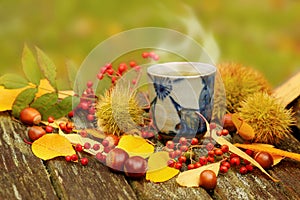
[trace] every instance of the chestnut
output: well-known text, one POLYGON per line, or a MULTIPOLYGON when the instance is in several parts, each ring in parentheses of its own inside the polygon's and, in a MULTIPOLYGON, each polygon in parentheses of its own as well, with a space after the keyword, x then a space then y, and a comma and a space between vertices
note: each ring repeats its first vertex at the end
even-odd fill
POLYGON ((28 132, 28 136, 30 139, 30 140, 34 141, 46 134, 46 132, 42 127, 38 126, 33 126, 29 128, 28 132))
POLYGON ((199 185, 205 189, 208 190, 212 190, 216 187, 217 183, 217 178, 215 172, 211 170, 205 170, 201 172, 199 181, 199 185))
POLYGON ((128 153, 124 150, 119 148, 115 148, 110 151, 109 152, 106 157, 106 164, 111 170, 116 171, 123 171, 125 162, 129 157, 128 153))
POLYGON ((125 175, 131 178, 135 178, 136 179, 144 177, 146 173, 147 169, 147 162, 143 157, 137 156, 133 156, 129 158, 125 161, 124 168, 125 175))
POLYGON ((265 152, 258 152, 254 157, 254 158, 256 161, 257 162, 265 169, 268 169, 272 167, 273 163, 273 158, 269 153, 265 152))
POLYGON ((40 123, 41 121, 41 115, 38 110, 34 109, 36 108, 26 107, 28 108, 24 108, 20 113, 20 118, 21 122, 25 123, 23 124, 31 125, 35 124, 36 125, 40 123))

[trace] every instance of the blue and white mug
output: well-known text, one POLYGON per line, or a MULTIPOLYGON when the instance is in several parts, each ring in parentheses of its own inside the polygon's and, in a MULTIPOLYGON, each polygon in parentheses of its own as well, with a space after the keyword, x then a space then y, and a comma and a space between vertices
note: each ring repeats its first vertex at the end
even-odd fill
POLYGON ((172 137, 180 137, 184 136, 189 138, 198 136, 206 132, 207 128, 203 119, 199 118, 195 111, 199 112, 210 122, 212 114, 214 99, 214 87, 216 71, 216 67, 210 64, 195 62, 170 62, 150 66, 147 70, 148 79, 150 80, 149 95, 151 104, 151 108, 150 112, 154 123, 160 134, 172 137))

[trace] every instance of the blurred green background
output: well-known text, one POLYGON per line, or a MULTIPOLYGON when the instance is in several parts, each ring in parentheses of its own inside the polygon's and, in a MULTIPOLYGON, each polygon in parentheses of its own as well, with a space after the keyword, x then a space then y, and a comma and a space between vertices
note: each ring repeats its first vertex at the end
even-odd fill
POLYGON ((199 36, 195 37, 201 43, 205 42, 204 34, 211 34, 215 40, 220 54, 218 62, 227 61, 239 62, 258 69, 263 73, 273 86, 277 86, 291 76, 300 69, 300 1, 292 0, 266 0, 262 1, 244 0, 214 0, 206 1, 194 0, 182 1, 168 0, 162 1, 158 0, 148 1, 133 0, 129 1, 99 1, 87 0, 83 1, 41 0, 18 0, 6 1, 2 0, 0 4, 0 75, 8 72, 21 73, 21 55, 23 46, 25 42, 32 47, 36 45, 52 58, 59 68, 59 77, 60 81, 66 77, 65 62, 69 58, 79 66, 92 49, 102 41, 115 34, 133 28, 149 26, 170 28, 188 34, 199 31, 199 36))

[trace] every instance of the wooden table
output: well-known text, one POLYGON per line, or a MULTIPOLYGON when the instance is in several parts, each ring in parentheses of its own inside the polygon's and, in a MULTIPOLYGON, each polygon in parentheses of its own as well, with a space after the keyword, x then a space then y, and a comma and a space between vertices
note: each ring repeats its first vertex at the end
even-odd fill
MULTIPOLYGON (((128 180, 121 174, 112 173, 107 167, 92 157, 89 157, 90 163, 86 166, 76 163, 65 162, 64 158, 57 158, 45 162, 36 157, 32 154, 30 145, 26 144, 23 140, 26 136, 27 127, 11 118, 9 112, 2 112, 0 115, 0 150, 1 154, 0 169, 0 199, 6 200, 21 199, 27 200, 36 199, 77 199, 102 199, 106 200, 119 199, 149 199, 153 200, 170 199, 206 199, 278 199, 282 200, 287 199, 300 199, 300 162, 288 159, 285 159, 279 164, 268 172, 281 181, 276 184, 257 169, 251 173, 244 175, 240 175, 238 171, 230 170, 225 175, 219 174, 217 187, 213 193, 209 194, 202 188, 191 188, 179 187, 176 183, 174 178, 164 183, 157 184, 145 181, 146 180, 136 181, 128 180)), ((300 142, 293 137, 281 144, 280 148, 286 150, 300 153, 300 142)))

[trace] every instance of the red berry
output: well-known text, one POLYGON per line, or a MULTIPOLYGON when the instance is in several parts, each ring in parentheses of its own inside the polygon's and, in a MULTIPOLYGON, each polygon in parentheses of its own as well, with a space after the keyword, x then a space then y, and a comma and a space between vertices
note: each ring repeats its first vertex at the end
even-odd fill
POLYGON ((211 129, 215 129, 217 127, 216 123, 211 123, 209 124, 210 128, 211 129))
POLYGON ((73 154, 72 156, 71 154, 71 161, 77 161, 78 159, 78 158, 77 154, 73 154))
POLYGON ((73 110, 68 113, 68 117, 70 118, 74 117, 74 111, 73 110))
POLYGON ((248 149, 244 151, 246 152, 245 153, 252 157, 253 155, 253 151, 249 149, 248 149))
POLYGON ((223 173, 227 173, 228 172, 228 168, 226 166, 222 165, 220 167, 220 172, 223 173))
POLYGON ((221 146, 221 149, 223 153, 225 153, 229 152, 229 148, 228 145, 225 144, 221 146))
POLYGON ((52 126, 47 125, 45 129, 46 132, 48 133, 52 133, 54 129, 52 126))
POLYGON ((105 139, 102 141, 102 145, 105 147, 109 146, 110 143, 109 142, 107 139, 105 139))
POLYGON ((188 146, 184 145, 180 146, 180 151, 182 152, 186 152, 188 150, 188 146))
POLYGON ((230 159, 230 162, 231 166, 239 166, 240 164, 240 158, 238 157, 234 157, 230 159))
POLYGON ((190 170, 195 168, 195 165, 194 164, 190 164, 187 166, 188 170, 190 170))
POLYGON ((248 171, 248 172, 252 172, 253 170, 253 166, 249 164, 250 165, 247 165, 245 166, 248 171))
POLYGON ((237 154, 233 153, 231 154, 230 155, 230 159, 234 157, 239 157, 237 154))
POLYGON ((178 162, 183 163, 185 163, 187 159, 185 156, 181 156, 178 158, 178 162))
POLYGON ((214 149, 214 144, 212 143, 208 143, 206 144, 206 148, 209 152, 210 151, 214 149))
POLYGON ((204 156, 203 156, 199 158, 199 162, 202 166, 207 164, 207 162, 208 162, 206 157, 204 156))
POLYGON ((68 162, 70 162, 72 160, 71 157, 72 156, 65 156, 65 160, 68 162))
POLYGON ((251 162, 245 159, 243 159, 243 161, 245 165, 249 165, 250 163, 251 162))
POLYGON ((147 52, 143 52, 142 55, 143 58, 148 58, 149 57, 149 53, 147 52))
POLYGON ((156 54, 152 56, 153 60, 157 61, 161 58, 156 54))
POLYGON ((76 144, 75 146, 75 150, 79 152, 81 152, 83 150, 83 146, 80 144, 76 144))
POLYGON ((127 70, 127 66, 126 63, 120 63, 118 70, 118 73, 121 74, 127 70))
POLYGON ((136 72, 137 70, 137 72, 141 70, 141 67, 140 66, 135 66, 134 68, 136 72))
POLYGON ((168 159, 167 165, 170 167, 174 167, 176 162, 174 161, 176 160, 171 159, 169 161, 168 159))
POLYGON ((84 149, 90 149, 91 148, 91 144, 88 142, 87 141, 84 145, 84 149))
POLYGON ((111 69, 112 68, 112 64, 110 63, 108 63, 105 65, 106 69, 111 69))
POLYGON ((116 84, 115 83, 117 79, 114 75, 112 78, 111 76, 111 80, 112 84, 116 84))
POLYGON ((216 148, 214 152, 216 156, 222 156, 223 155, 223 151, 222 150, 218 148, 217 150, 216 148))
POLYGON ((88 110, 89 108, 89 106, 87 102, 85 101, 83 102, 82 102, 79 104, 80 108, 84 110, 88 110))
POLYGON ((87 85, 87 88, 91 88, 93 86, 93 82, 92 81, 88 81, 86 85, 87 85))
POLYGON ((198 168, 202 166, 200 163, 201 162, 197 162, 195 163, 194 164, 195 168, 198 168))
POLYGON ((91 122, 95 120, 95 116, 92 114, 88 114, 87 116, 87 120, 91 122))
POLYGON ((177 150, 179 149, 175 150, 175 156, 178 157, 182 154, 181 150, 177 150))
POLYGON ((221 136, 222 134, 222 130, 217 130, 216 132, 217 136, 221 136))
POLYGON ((62 122, 58 124, 60 125, 59 126, 62 131, 65 131, 66 129, 66 124, 62 122))
POLYGON ((52 116, 50 116, 49 115, 48 120, 49 123, 53 123, 55 120, 56 119, 52 116))
POLYGON ((169 149, 174 149, 175 145, 173 141, 169 140, 168 142, 167 140, 166 147, 169 149))
POLYGON ((81 157, 80 161, 83 166, 86 166, 88 163, 88 158, 84 158, 86 157, 82 158, 81 157))
POLYGON ((113 148, 114 150, 114 147, 108 146, 104 147, 104 150, 102 150, 106 153, 109 153, 113 148))
POLYGON ((200 141, 196 138, 192 138, 191 143, 191 145, 197 145, 199 142, 200 141))
POLYGON ((153 52, 149 52, 149 57, 153 58, 156 54, 153 52))
POLYGON ((246 174, 248 171, 246 167, 244 166, 243 165, 240 169, 240 173, 242 174, 246 174))
POLYGON ((230 132, 226 129, 223 129, 221 133, 223 136, 227 136, 229 133, 230 132))
POLYGON ((216 162, 215 161, 214 157, 210 157, 210 155, 207 159, 208 162, 212 163, 216 162))
POLYGON ((88 134, 86 130, 81 130, 80 133, 81 137, 87 137, 88 135, 88 134))
POLYGON ((92 150, 98 151, 100 149, 100 145, 98 144, 94 144, 92 148, 94 149, 92 150))
POLYGON ((182 167, 182 163, 178 162, 176 162, 174 166, 175 169, 181 169, 182 167))
POLYGON ((96 111, 96 108, 94 107, 90 107, 88 111, 90 113, 88 114, 94 115, 96 111))
POLYGON ((169 157, 173 159, 177 156, 176 155, 175 151, 170 151, 169 153, 169 157))
POLYGON ((229 169, 231 165, 230 164, 228 161, 224 161, 220 164, 224 166, 225 166, 229 169))
POLYGON ((105 77, 104 76, 102 73, 98 73, 97 76, 98 79, 101 80, 105 77))
POLYGON ((213 150, 209 151, 208 152, 208 156, 210 157, 214 157, 215 153, 215 151, 213 150))
POLYGON ((185 137, 181 137, 179 140, 179 143, 182 145, 186 145, 187 143, 187 139, 185 137))
POLYGON ((131 66, 129 67, 134 67, 138 64, 134 61, 130 61, 129 65, 131 66))
POLYGON ((106 155, 104 155, 100 152, 99 151, 96 155, 96 159, 103 163, 107 162, 106 161, 106 155))

